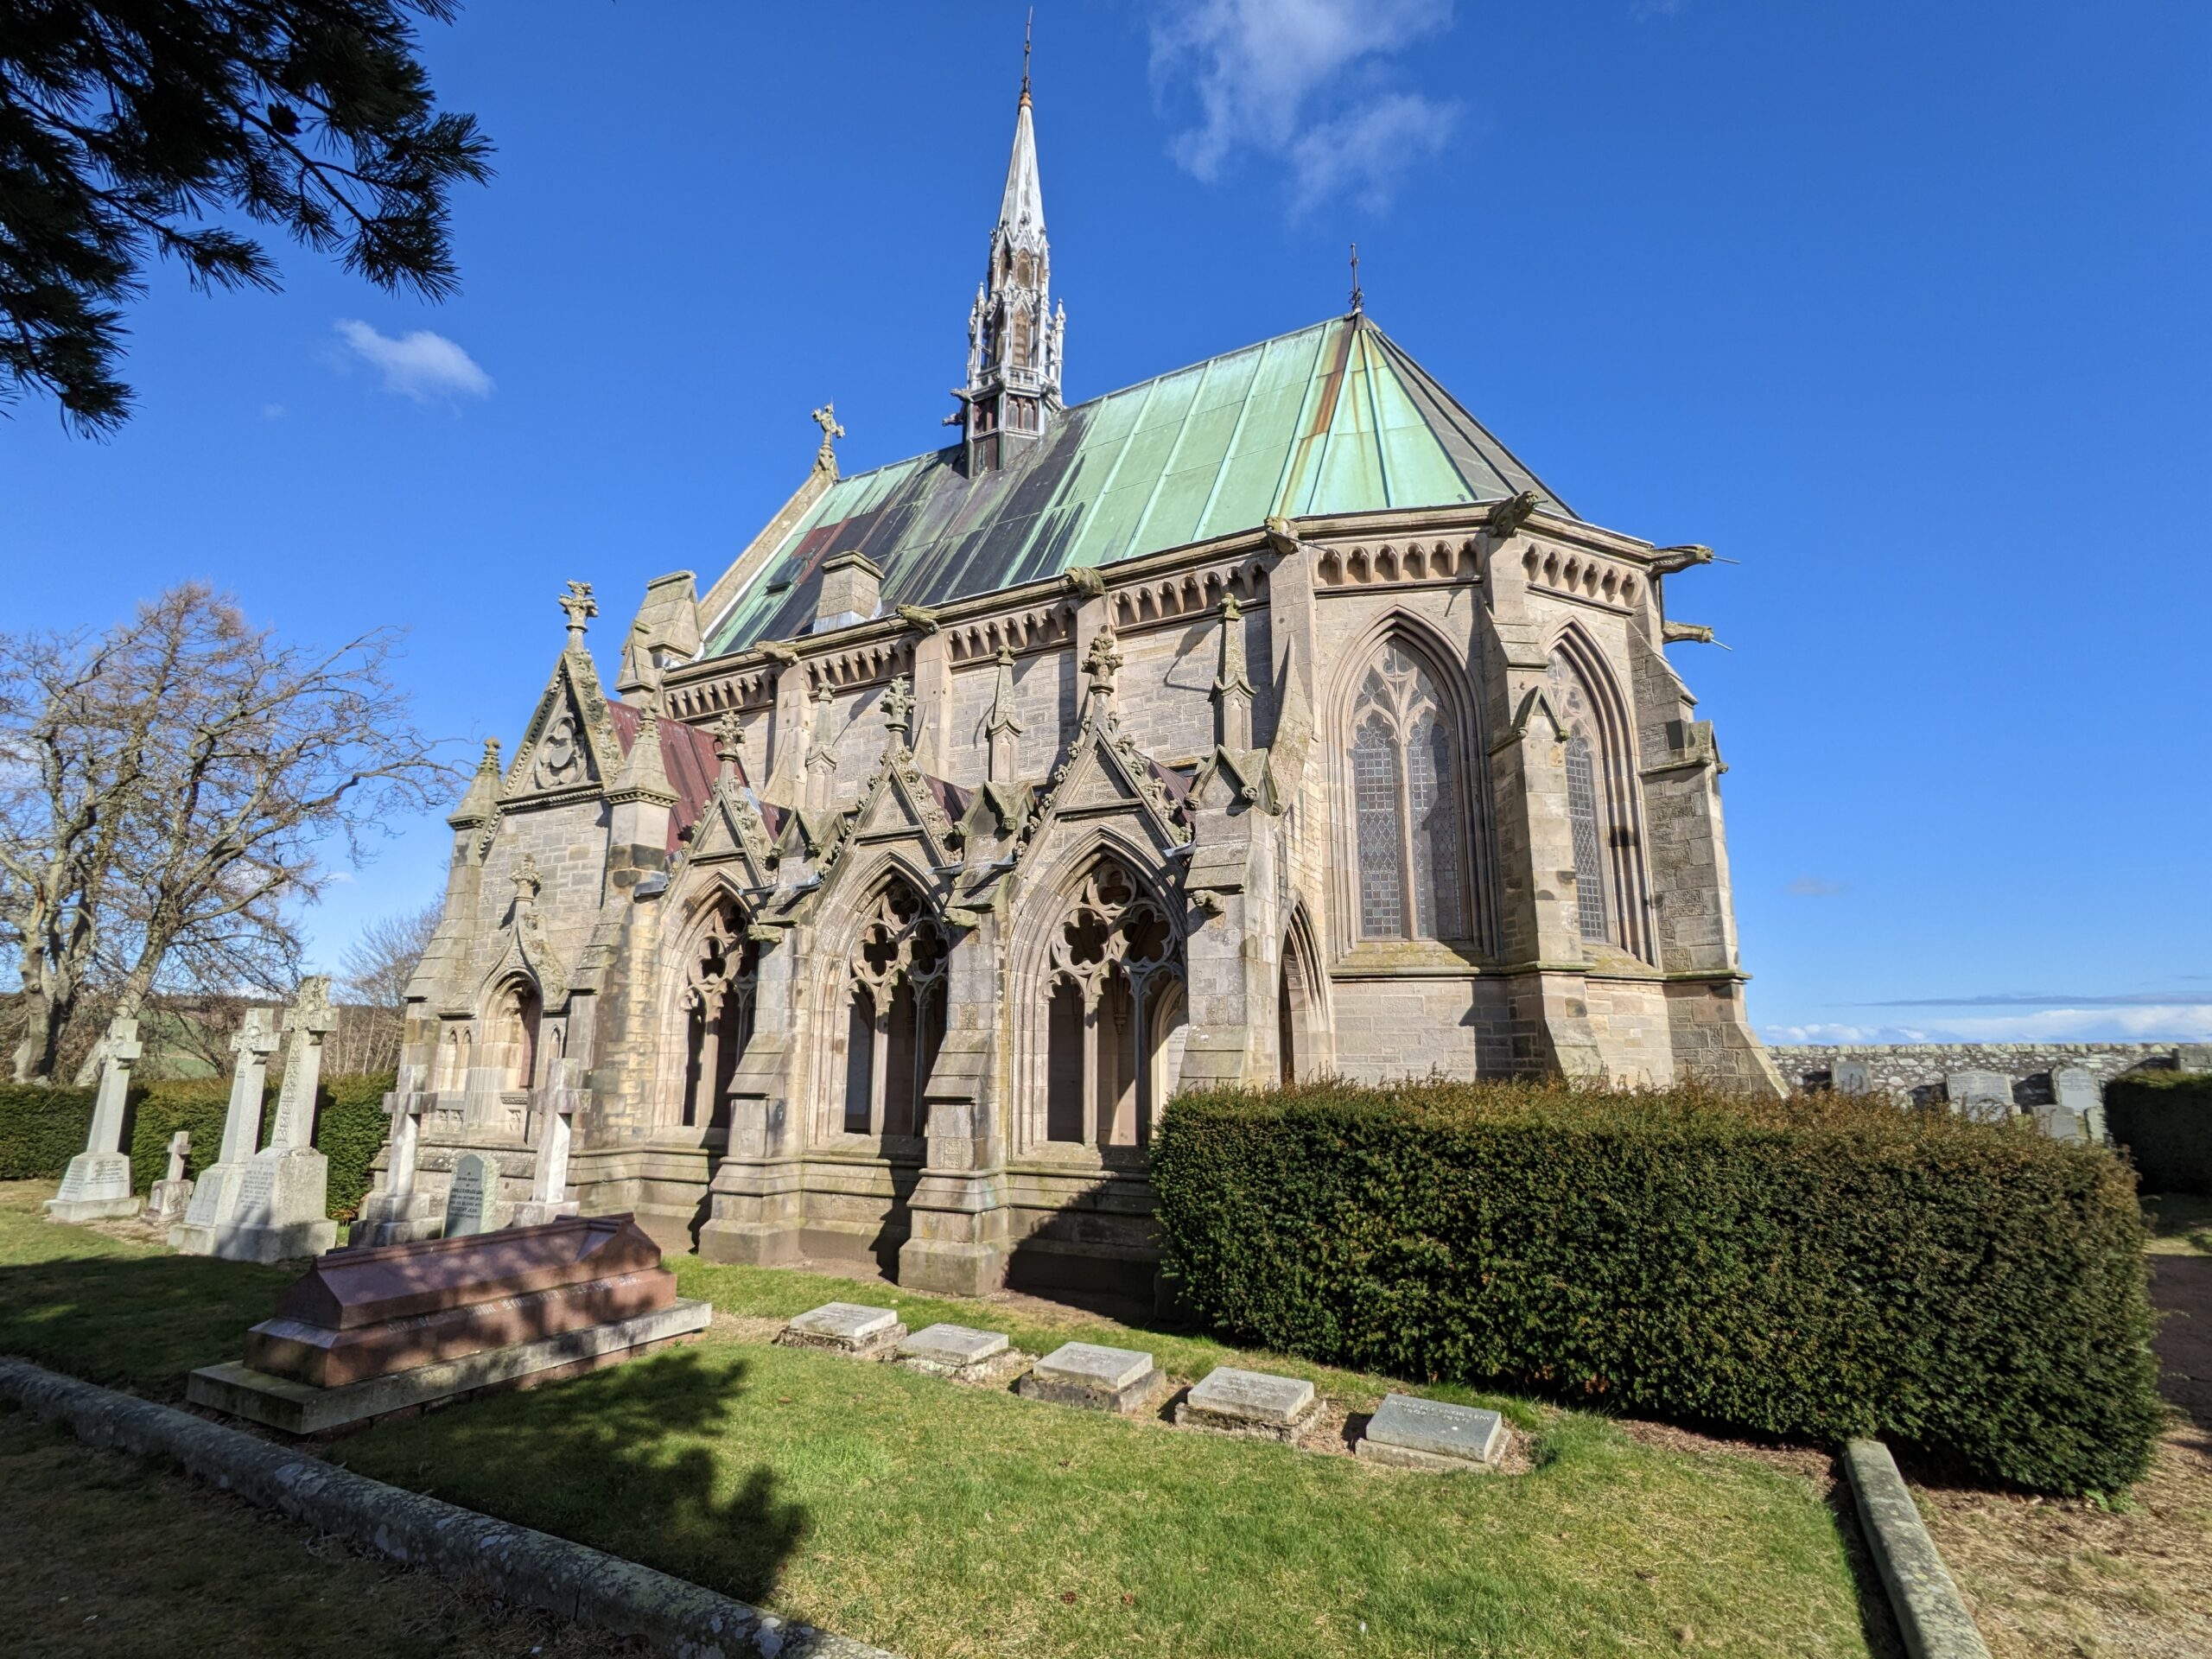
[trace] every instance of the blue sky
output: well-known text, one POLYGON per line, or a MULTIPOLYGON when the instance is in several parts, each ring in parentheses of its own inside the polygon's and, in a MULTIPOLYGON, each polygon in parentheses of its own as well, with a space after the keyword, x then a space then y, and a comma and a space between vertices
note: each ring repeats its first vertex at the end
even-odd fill
MULTIPOLYGON (((1669 608, 1733 646, 1673 648, 1720 738, 1739 921, 1755 1020, 1770 1037, 2212 1037, 2212 898, 2202 864, 2212 808, 2203 485, 2211 475, 2212 10, 2192 0, 2063 6, 1625 0, 1503 6, 1422 0, 1161 6, 1051 2, 1037 21, 1036 113, 1072 398, 1090 396, 1340 311, 1356 238, 1371 314, 1589 519, 1660 542, 1704 541, 1736 561, 1670 582, 1669 608)), ((391 299, 286 246, 284 294, 197 298, 165 271, 132 318, 137 417, 111 443, 74 440, 35 402, 0 427, 0 626, 102 624, 176 579, 210 577, 289 635, 327 641, 385 621, 410 627, 406 675, 426 723, 469 754, 486 734, 512 744, 563 638, 554 598, 571 576, 598 585, 604 663, 648 577, 721 569, 804 474, 817 436, 807 411, 835 398, 850 471, 937 446, 1003 172, 1020 69, 1021 5, 758 7, 480 0, 425 43, 442 100, 476 113, 499 145, 499 178, 456 203, 463 295, 442 308, 391 299)), ((442 884, 448 832, 406 823, 308 919, 326 963, 365 918, 424 902, 442 884)))

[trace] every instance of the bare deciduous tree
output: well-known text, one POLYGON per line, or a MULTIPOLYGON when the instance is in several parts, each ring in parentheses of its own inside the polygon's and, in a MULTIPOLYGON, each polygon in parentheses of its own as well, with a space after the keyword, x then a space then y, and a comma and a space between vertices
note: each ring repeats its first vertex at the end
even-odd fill
POLYGON ((384 917, 368 925, 342 953, 340 964, 340 1022, 328 1064, 335 1073, 381 1072, 397 1066, 406 987, 442 915, 442 899, 412 913, 384 917))
POLYGON ((296 979, 300 946, 292 916, 327 880, 326 852, 360 863, 365 836, 398 814, 428 806, 453 777, 410 719, 407 699, 387 675, 396 634, 377 629, 326 652, 284 643, 248 623, 234 601, 196 582, 175 588, 105 635, 0 634, 0 925, 18 948, 23 1020, 12 1066, 17 1082, 53 1077, 70 1016, 91 984, 111 992, 113 1012, 135 1014, 157 988, 283 993, 296 979))

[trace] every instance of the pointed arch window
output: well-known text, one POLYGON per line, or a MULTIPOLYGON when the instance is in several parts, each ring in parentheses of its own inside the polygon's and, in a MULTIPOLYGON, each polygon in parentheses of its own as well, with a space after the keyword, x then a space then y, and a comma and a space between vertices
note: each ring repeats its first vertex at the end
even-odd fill
POLYGON ((1575 911, 1579 934, 1585 940, 1638 951, 1641 874, 1632 829, 1634 810, 1625 756, 1603 664, 1579 655, 1567 642, 1552 651, 1548 666, 1548 689, 1554 712, 1566 730, 1565 762, 1568 817, 1575 878, 1575 911))
POLYGON ((1128 871, 1110 859, 1092 869, 1049 946, 1050 1000, 1046 1020, 1045 1139, 1099 1147, 1148 1145, 1153 1121, 1176 1081, 1186 1020, 1180 932, 1170 912, 1145 894, 1128 871))
POLYGON ((842 1128, 851 1134, 906 1136, 927 1133, 925 1090, 944 1034, 949 937, 912 886, 895 879, 879 894, 864 923, 849 966, 850 998, 846 1015, 847 1036, 842 1128))
POLYGON ((1470 934, 1464 775, 1448 711, 1427 665, 1408 648, 1394 642, 1384 648, 1363 680, 1352 712, 1351 756, 1356 845, 1357 931, 1362 939, 1465 938, 1470 934))
POLYGON ((683 1005, 686 1012, 685 1069, 682 1121, 688 1127, 718 1127, 727 1125, 730 1079, 753 1032, 758 949, 747 937, 736 908, 725 900, 712 911, 686 954, 683 1005))

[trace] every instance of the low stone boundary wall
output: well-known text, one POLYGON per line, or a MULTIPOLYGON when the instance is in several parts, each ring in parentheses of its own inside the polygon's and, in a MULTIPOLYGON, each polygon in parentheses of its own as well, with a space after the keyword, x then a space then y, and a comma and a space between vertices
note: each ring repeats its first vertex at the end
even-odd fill
POLYGON ((1879 1441, 1853 1439, 1844 1447, 1844 1461, 1868 1544, 1911 1659, 1990 1659, 1989 1652, 1916 1508, 1888 1449, 1879 1441))
POLYGON ((175 1409, 85 1383, 16 1358, 0 1357, 0 1393, 44 1420, 67 1423, 86 1443, 174 1460, 191 1474, 245 1499, 404 1563, 425 1567, 509 1599, 624 1636, 639 1636, 680 1659, 892 1659, 881 1650, 804 1625, 787 1623, 752 1605, 619 1557, 397 1488, 175 1409))
POLYGON ((1770 1045, 1768 1050, 1787 1084, 1800 1087, 1826 1087, 1836 1062, 1849 1059, 1868 1065, 1875 1090, 1924 1103, 1942 1100, 1947 1075, 1970 1071, 1993 1071, 2013 1080, 2015 1103, 2024 1109, 2054 1103, 2050 1071, 2075 1065, 2092 1072, 2100 1084, 2120 1073, 2139 1069, 2171 1069, 2180 1052, 2176 1044, 2080 1043, 2075 1044, 1770 1045))

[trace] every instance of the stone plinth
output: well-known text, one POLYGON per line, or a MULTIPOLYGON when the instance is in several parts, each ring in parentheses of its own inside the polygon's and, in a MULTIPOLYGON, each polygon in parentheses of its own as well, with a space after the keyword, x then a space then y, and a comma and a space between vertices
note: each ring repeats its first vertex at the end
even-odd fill
POLYGON ((46 1202, 46 1212, 54 1220, 73 1223, 131 1217, 139 1212, 140 1202, 132 1194, 130 1161, 126 1154, 84 1153, 73 1156, 55 1198, 46 1202))
POLYGON ((1494 1465, 1504 1447, 1507 1435, 1502 1418, 1497 1412, 1390 1394, 1376 1411, 1355 1451, 1357 1455, 1380 1464, 1442 1471, 1480 1470, 1494 1465))
POLYGON ((820 1349, 855 1357, 874 1359, 891 1354, 907 1334, 907 1327, 899 1320, 895 1310, 843 1303, 830 1303, 798 1316, 774 1338, 779 1344, 820 1349))
POLYGON ((151 1224, 180 1223, 187 1213, 196 1184, 189 1179, 165 1179, 152 1183, 141 1219, 151 1224))
POLYGON ((1306 1380, 1223 1367, 1210 1373, 1176 1408, 1175 1421, 1179 1426, 1291 1442, 1318 1413, 1320 1402, 1313 1384, 1306 1380))
POLYGON ((186 1252, 268 1264, 317 1255, 334 1246, 338 1225, 327 1217, 327 1160, 313 1147, 274 1146, 257 1154, 244 1166, 233 1204, 233 1220, 200 1230, 189 1218, 173 1233, 184 1236, 186 1252))
POLYGON ((317 1433, 490 1388, 513 1385, 551 1370, 613 1363, 642 1348, 702 1327, 711 1314, 705 1303, 681 1301, 653 1241, 627 1215, 564 1220, 544 1226, 340 1253, 324 1257, 281 1295, 275 1317, 248 1332, 244 1363, 196 1372, 188 1391, 193 1400, 295 1433, 317 1433))
POLYGON ((1162 1379, 1150 1353, 1071 1342, 1043 1358, 1015 1387, 1025 1397, 1083 1408, 1126 1414, 1140 1409, 1158 1388, 1162 1379))
POLYGON ((922 1330, 899 1343, 895 1352, 899 1363, 911 1369, 961 1382, 986 1382, 999 1380, 1022 1362, 1005 1335, 942 1322, 922 1330))

